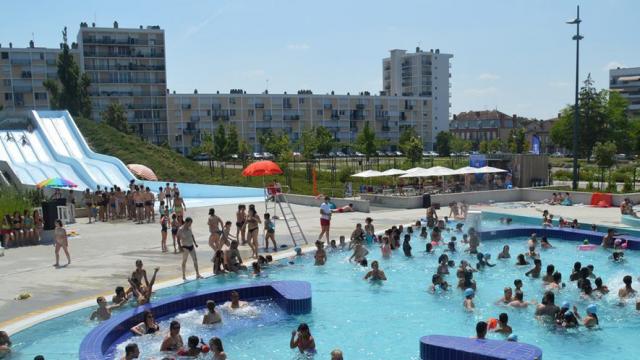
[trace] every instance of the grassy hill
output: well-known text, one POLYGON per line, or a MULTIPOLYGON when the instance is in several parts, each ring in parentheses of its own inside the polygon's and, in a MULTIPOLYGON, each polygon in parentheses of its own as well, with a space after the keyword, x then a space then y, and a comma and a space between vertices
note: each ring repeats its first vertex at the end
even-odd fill
POLYGON ((82 118, 74 117, 76 123, 92 149, 97 152, 117 157, 126 164, 134 163, 146 165, 154 171, 160 180, 205 183, 216 183, 208 168, 202 166, 184 157, 172 150, 151 144, 142 140, 135 136, 125 134, 107 125, 82 118))

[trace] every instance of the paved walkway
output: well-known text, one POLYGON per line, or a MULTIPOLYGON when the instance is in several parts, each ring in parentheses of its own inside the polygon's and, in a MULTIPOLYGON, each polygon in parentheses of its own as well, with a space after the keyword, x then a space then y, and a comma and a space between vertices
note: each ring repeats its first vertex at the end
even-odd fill
MULTIPOLYGON (((68 231, 76 230, 80 237, 70 239, 71 266, 54 269, 54 250, 52 244, 8 249, 0 260, 0 280, 2 284, 0 295, 0 323, 32 312, 82 300, 93 299, 98 295, 113 292, 116 286, 125 286, 136 259, 142 259, 148 272, 157 266, 161 269, 158 275, 159 282, 181 278, 181 254, 160 252, 160 224, 147 224, 139 225, 127 222, 87 224, 85 219, 79 219, 79 223, 67 226, 68 231), (27 300, 14 300, 20 293, 29 293, 33 296, 27 300)), ((416 219, 424 214, 424 210, 400 210, 377 209, 370 213, 343 213, 333 215, 331 238, 337 240, 340 234, 348 237, 358 221, 362 223, 367 216, 374 216, 376 228, 381 229, 399 223, 406 223, 416 219)), ((208 207, 190 209, 187 215, 194 218, 194 233, 199 246, 197 253, 201 270, 211 273, 212 269, 211 258, 214 252, 208 245, 208 228, 206 224, 208 207)), ((310 244, 316 240, 320 231, 319 209, 315 207, 292 205, 310 244)), ((290 237, 283 220, 276 220, 276 241, 291 245, 290 237)), ((215 207, 217 215, 234 222, 237 205, 219 205, 215 207)), ((265 204, 255 203, 262 218, 265 204)), ((187 272, 193 271, 190 259, 187 266, 187 272)), ((64 255, 61 251, 61 263, 66 263, 64 255)), ((259 239, 262 247, 262 228, 259 239)), ((168 242, 172 248, 170 234, 168 242)))
MULTIPOLYGON (((0 257, 0 280, 2 284, 0 295, 0 330, 3 322, 38 311, 84 300, 93 299, 99 294, 111 293, 116 286, 125 286, 127 277, 134 268, 135 259, 142 259, 148 272, 156 266, 161 268, 158 277, 159 282, 181 278, 180 261, 182 255, 160 252, 160 224, 137 225, 129 222, 86 224, 86 219, 79 219, 79 223, 68 226, 69 230, 76 230, 81 236, 70 240, 71 266, 63 268, 54 268, 53 245, 42 245, 6 250, 4 257, 0 257), (24 292, 32 294, 30 299, 20 301, 13 299, 24 292)), ((584 223, 610 224, 620 226, 619 210, 615 208, 603 209, 577 206, 571 207, 540 205, 523 208, 505 208, 505 204, 472 206, 476 209, 539 217, 543 208, 558 216, 577 218, 584 223)), ((372 217, 377 230, 381 230, 396 224, 412 222, 425 214, 423 209, 406 210, 373 208, 369 214, 356 212, 337 214, 333 217, 331 239, 338 239, 339 235, 349 236, 356 223, 361 222, 368 216, 372 217)), ((198 255, 203 272, 212 272, 210 259, 214 253, 208 246, 208 231, 206 223, 208 207, 189 209, 187 216, 194 217, 194 233, 199 244, 198 255)), ((292 205, 310 244, 316 240, 320 230, 319 221, 319 209, 315 207, 292 205)), ((234 221, 237 205, 218 205, 215 212, 224 219, 234 221)), ((276 225, 276 238, 279 243, 291 243, 283 220, 277 220, 276 225)), ((256 203, 261 216, 264 208, 262 203, 256 203)), ((448 215, 448 208, 442 208, 438 214, 448 215)), ((193 271, 189 260, 188 271, 193 271)), ((262 245, 262 229, 259 237, 262 245)))

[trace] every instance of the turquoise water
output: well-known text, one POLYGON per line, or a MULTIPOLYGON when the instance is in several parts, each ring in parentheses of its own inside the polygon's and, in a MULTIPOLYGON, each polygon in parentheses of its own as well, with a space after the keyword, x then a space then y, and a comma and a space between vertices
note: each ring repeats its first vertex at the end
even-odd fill
MULTIPOLYGON (((526 238, 487 241, 482 244, 481 251, 490 253, 497 266, 475 274, 478 289, 475 301, 476 311, 470 313, 463 310, 461 289, 435 295, 427 291, 437 260, 443 250, 440 246, 433 255, 423 253, 426 242, 415 237, 412 242, 415 257, 407 258, 397 249, 390 259, 382 259, 378 247, 370 247, 369 261, 378 259, 389 280, 381 285, 362 280, 367 270, 347 262, 351 252, 339 251, 331 254, 325 267, 313 267, 311 253, 296 260, 296 264, 267 269, 264 273, 269 280, 292 279, 310 281, 313 293, 313 311, 305 316, 290 316, 279 313, 273 316, 265 309, 265 322, 252 323, 249 329, 231 331, 220 333, 215 329, 208 332, 197 325, 199 314, 195 313, 179 315, 187 326, 182 332, 184 340, 190 335, 209 336, 219 333, 230 359, 297 359, 299 355, 288 347, 290 335, 300 322, 307 322, 316 341, 319 354, 316 358, 325 359, 333 348, 342 348, 346 359, 419 359, 419 338, 424 335, 437 334, 473 336, 476 322, 507 312, 512 326, 520 341, 536 345, 543 349, 545 359, 601 359, 614 355, 618 360, 637 359, 640 347, 635 339, 640 328, 640 315, 632 305, 620 306, 616 295, 624 275, 630 274, 637 278, 638 274, 632 265, 640 261, 640 252, 627 252, 625 263, 611 263, 605 250, 577 251, 575 243, 549 239, 556 248, 542 251, 543 268, 552 262, 561 273, 568 287, 556 294, 556 304, 566 300, 576 305, 582 315, 590 302, 598 302, 600 327, 594 330, 580 329, 562 330, 539 322, 533 317, 534 308, 516 309, 496 305, 504 286, 513 286, 513 279, 523 279, 525 299, 540 301, 544 289, 541 280, 525 278, 524 272, 529 269, 515 266, 515 254, 526 251, 526 238), (575 260, 595 265, 595 274, 601 277, 611 290, 610 294, 598 300, 582 300, 575 284, 568 281, 571 268, 575 260), (505 243, 511 246, 512 259, 497 261, 497 254, 505 243)), ((87 320, 92 309, 84 309, 35 326, 13 336, 15 354, 10 359, 32 359, 35 354, 45 354, 47 359, 69 359, 77 357, 77 350, 83 337, 96 324, 87 320)), ((211 278, 157 291, 156 297, 160 298, 192 290, 262 280, 244 275, 211 278)), ((458 252, 451 257, 457 262, 463 258, 476 264, 474 256, 458 252)), ((161 342, 159 338, 145 343, 150 352, 161 342)), ((456 283, 455 273, 446 278, 451 283, 456 283)), ((491 333, 490 338, 501 339, 499 335, 491 333)), ((143 353, 141 358, 151 355, 143 353)))

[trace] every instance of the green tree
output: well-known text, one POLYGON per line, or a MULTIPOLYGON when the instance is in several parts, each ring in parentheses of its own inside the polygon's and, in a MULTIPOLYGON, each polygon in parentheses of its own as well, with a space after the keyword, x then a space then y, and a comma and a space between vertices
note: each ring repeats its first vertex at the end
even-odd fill
POLYGON ((292 153, 289 137, 285 132, 278 134, 272 134, 268 143, 265 144, 265 150, 273 154, 277 160, 287 160, 291 159, 292 153))
POLYGON ((442 131, 437 134, 435 148, 439 155, 446 157, 450 155, 451 151, 451 144, 453 136, 450 132, 442 131))
POLYGON ((451 151, 456 153, 467 152, 471 151, 472 147, 472 145, 471 141, 452 136, 450 140, 450 147, 451 151))
POLYGON ((120 103, 114 102, 109 104, 102 114, 102 120, 108 125, 124 133, 129 134, 132 132, 131 126, 129 125, 124 107, 120 103))
POLYGON ((362 130, 356 137, 355 147, 358 151, 362 152, 365 156, 366 162, 368 163, 370 158, 375 155, 378 148, 378 143, 374 130, 370 126, 369 121, 366 121, 362 130))
POLYGON ((271 128, 267 128, 266 130, 261 133, 258 137, 258 143, 260 144, 262 149, 264 150, 267 145, 271 140, 273 136, 273 132, 271 128))
POLYGON ((608 93, 608 99, 606 112, 607 116, 607 123, 609 131, 609 139, 615 142, 618 152, 629 154, 634 153, 634 143, 638 138, 629 135, 634 133, 635 126, 627 111, 629 101, 620 95, 620 93, 614 91, 608 93))
POLYGON ((486 154, 490 152, 489 147, 489 142, 484 140, 480 142, 478 148, 480 153, 486 154))
POLYGON ((401 133, 399 137, 398 143, 398 147, 401 149, 404 148, 405 144, 411 140, 412 138, 417 137, 417 135, 413 127, 405 127, 403 131, 401 133))
MULTIPOLYGON (((610 139, 612 133, 608 125, 609 115, 617 111, 610 111, 608 107, 609 93, 605 90, 597 91, 593 85, 593 81, 589 75, 579 93, 579 127, 577 130, 579 140, 578 145, 578 155, 589 158, 596 142, 604 142, 610 139)), ((551 140, 558 146, 568 149, 572 149, 573 145, 574 111, 573 106, 567 106, 562 110, 558 121, 554 125, 551 130, 551 140)), ((617 100, 614 106, 619 106, 617 100)))
POLYGON ((239 149, 239 136, 238 131, 235 125, 230 125, 228 129, 227 136, 227 154, 234 154, 238 155, 239 149))
POLYGON ((240 140, 238 147, 238 155, 242 162, 243 166, 243 168, 246 167, 246 162, 248 158, 251 153, 251 148, 249 144, 243 139, 244 140, 240 140))
POLYGON ((326 127, 320 126, 315 128, 315 135, 316 147, 318 152, 325 155, 329 153, 335 145, 335 141, 334 137, 326 127))
POLYGON ((597 141, 593 149, 593 152, 595 159, 596 164, 600 167, 601 174, 600 187, 604 181, 604 173, 605 169, 610 169, 615 163, 615 157, 617 150, 616 144, 612 140, 604 143, 598 142, 597 141))
POLYGON ((300 144, 302 145, 301 151, 301 155, 307 160, 313 159, 313 155, 317 150, 317 143, 315 135, 315 129, 305 129, 302 133, 300 140, 300 144))
POLYGON ((526 136, 525 132, 523 128, 516 129, 518 130, 512 129, 510 132, 508 142, 508 148, 510 152, 520 154, 524 153, 528 147, 527 144, 526 136))
POLYGON ((214 165, 213 158, 214 150, 213 139, 210 133, 205 133, 202 138, 200 147, 200 151, 205 154, 207 155, 209 165, 212 175, 214 171, 214 165))
POLYGON ((416 164, 416 163, 422 159, 423 145, 419 138, 415 137, 415 136, 404 142, 402 149, 404 152, 406 157, 411 163, 413 168, 416 164))
MULTIPOLYGON (((225 161, 228 157, 229 153, 227 151, 227 140, 225 126, 221 123, 218 127, 213 137, 213 156, 214 160, 221 162, 225 161)), ((224 166, 220 164, 221 172, 221 176, 224 180, 224 166)))
POLYGON ((86 117, 90 117, 91 113, 91 103, 88 91, 90 80, 86 74, 81 75, 79 68, 71 54, 69 46, 67 42, 67 28, 65 27, 62 32, 63 40, 62 52, 59 54, 57 62, 57 73, 59 82, 49 78, 42 83, 49 93, 50 105, 53 109, 60 109, 67 110, 74 116, 80 115, 86 117))

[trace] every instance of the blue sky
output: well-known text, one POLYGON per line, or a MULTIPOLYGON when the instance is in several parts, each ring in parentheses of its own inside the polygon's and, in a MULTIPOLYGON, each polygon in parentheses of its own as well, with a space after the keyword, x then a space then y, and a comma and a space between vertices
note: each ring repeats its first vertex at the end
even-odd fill
MULTIPOLYGON (((574 16, 577 2, 561 0, 376 1, 224 0, 216 1, 93 1, 45 1, 5 1, 0 29, 0 42, 5 48, 11 40, 15 46, 26 46, 33 33, 37 46, 55 47, 60 41, 60 31, 65 24, 74 39, 81 21, 96 22, 98 26, 111 26, 116 19, 122 28, 157 24, 166 30, 168 87, 179 92, 226 92, 235 87, 254 93, 264 91, 268 80, 270 92, 295 92, 299 89, 312 89, 314 93, 371 91, 377 93, 382 87, 381 61, 394 47, 414 51, 416 46, 454 54, 452 65, 452 113, 469 110, 498 109, 507 113, 540 118, 552 117, 573 98, 575 42, 570 41, 576 27, 563 23, 574 16)), ((582 31, 586 37, 581 46, 581 78, 591 73, 598 87, 608 87, 608 66, 640 66, 640 48, 638 44, 637 16, 640 12, 640 0, 591 0, 581 2, 582 31)))

